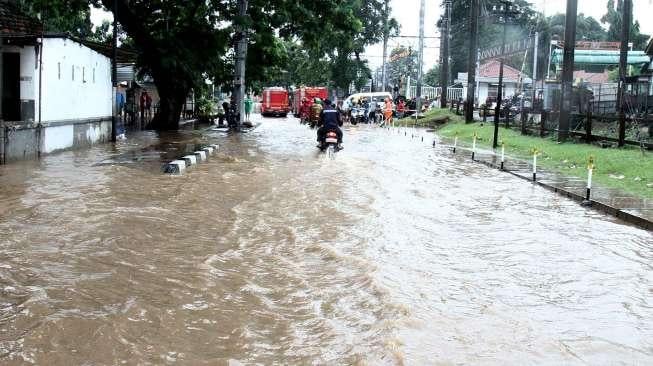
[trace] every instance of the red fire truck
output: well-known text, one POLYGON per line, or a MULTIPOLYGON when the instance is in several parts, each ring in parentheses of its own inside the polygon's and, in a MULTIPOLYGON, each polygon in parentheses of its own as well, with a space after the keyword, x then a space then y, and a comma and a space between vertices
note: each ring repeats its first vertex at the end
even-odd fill
POLYGON ((279 116, 286 116, 290 112, 290 108, 287 90, 281 87, 272 87, 270 88, 264 88, 262 95, 261 114, 264 116, 270 116, 274 115, 279 116))
POLYGON ((293 107, 293 115, 296 117, 300 117, 300 112, 303 98, 307 98, 312 106, 313 98, 319 98, 322 100, 328 99, 328 87, 302 87, 294 90, 293 107))

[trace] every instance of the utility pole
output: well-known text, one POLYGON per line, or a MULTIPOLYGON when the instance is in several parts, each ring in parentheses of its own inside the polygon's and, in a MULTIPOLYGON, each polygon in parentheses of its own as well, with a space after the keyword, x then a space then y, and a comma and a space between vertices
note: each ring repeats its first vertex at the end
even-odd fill
POLYGON ((424 42, 424 28, 425 6, 425 0, 420 0, 419 27, 419 47, 417 76, 416 91, 416 96, 417 100, 416 107, 416 115, 419 115, 421 113, 422 101, 422 82, 423 64, 424 42))
POLYGON ((441 37, 442 41, 441 52, 441 60, 440 77, 441 93, 440 102, 441 108, 447 108, 447 90, 449 75, 449 42, 450 28, 451 10, 452 0, 445 0, 445 14, 441 29, 441 37))
POLYGON ((500 65, 498 85, 497 102, 494 119, 493 147, 495 150, 498 146, 498 133, 500 118, 501 107, 503 95, 503 87, 504 65, 505 50, 507 33, 507 27, 508 23, 507 19, 510 11, 511 2, 506 0, 501 1, 503 9, 503 26, 502 45, 500 59, 500 65))
POLYGON ((537 92, 536 86, 538 67, 538 58, 539 32, 535 32, 534 46, 533 57, 533 66, 532 83, 531 85, 532 93, 531 110, 534 114, 536 95, 536 90, 537 92))
POLYGON ((466 123, 471 123, 474 119, 475 89, 476 85, 476 70, 478 51, 477 52, 478 44, 478 24, 479 4, 479 0, 471 0, 470 17, 470 21, 469 25, 470 29, 470 41, 468 61, 468 79, 467 100, 465 114, 465 119, 466 123))
POLYGON ((117 94, 118 89, 117 72, 117 42, 118 32, 117 28, 118 22, 117 23, 118 13, 118 0, 113 0, 113 28, 112 51, 112 95, 113 99, 112 103, 113 107, 112 115, 111 134, 111 141, 116 143, 117 137, 117 123, 118 115, 117 94))
POLYGON ((383 52, 382 75, 382 91, 386 91, 386 87, 387 69, 386 65, 387 53, 387 46, 389 35, 388 23, 389 11, 389 0, 385 0, 384 11, 384 18, 383 41, 383 52))
POLYGON ((574 58, 576 31, 577 7, 577 0, 567 0, 564 50, 563 57, 563 65, 561 99, 558 133, 558 141, 563 142, 567 140, 569 136, 570 122, 572 101, 573 85, 573 78, 574 58))
MULTIPOLYGON (((247 29, 242 25, 237 25, 236 30, 236 38, 237 42, 236 47, 235 73, 234 78, 234 87, 233 92, 236 105, 236 109, 238 116, 236 129, 239 131, 245 117, 243 112, 244 108, 245 80, 246 65, 247 47, 248 43, 247 34, 247 29)), ((238 0, 239 16, 241 19, 247 17, 248 0, 238 0)))
POLYGON ((618 146, 622 148, 625 144, 626 114, 625 91, 626 87, 627 67, 628 69, 627 59, 629 47, 628 42, 629 44, 630 27, 632 18, 632 0, 624 0, 622 10, 622 22, 621 45, 620 52, 619 75, 619 81, 618 104, 619 110, 619 127, 618 146))

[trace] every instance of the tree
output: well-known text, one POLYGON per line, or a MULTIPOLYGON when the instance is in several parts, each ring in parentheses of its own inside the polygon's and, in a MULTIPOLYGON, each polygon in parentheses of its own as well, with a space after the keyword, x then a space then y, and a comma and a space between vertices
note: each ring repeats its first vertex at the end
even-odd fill
POLYGON ((90 18, 90 9, 88 1, 78 0, 18 0, 17 3, 22 11, 34 17, 40 17, 43 22, 45 32, 65 32, 84 40, 92 34, 92 24, 90 18))
MULTIPOLYGON (((614 0, 609 0, 607 4, 607 13, 601 18, 601 22, 608 25, 608 28, 606 36, 606 40, 611 41, 618 41, 621 39, 622 21, 623 0, 617 0, 616 9, 614 0)), ((635 21, 631 26, 629 38, 633 44, 633 48, 637 50, 644 50, 650 37, 649 35, 641 34, 640 29, 640 25, 638 21, 635 21)))
POLYGON ((400 46, 391 50, 387 67, 388 79, 391 84, 402 88, 406 86, 407 80, 410 77, 413 81, 413 85, 417 79, 418 71, 418 53, 409 47, 400 46))
MULTIPOLYGON (((450 50, 451 63, 450 68, 450 75, 456 75, 460 72, 466 72, 469 52, 469 27, 470 1, 462 0, 454 0, 452 4, 452 16, 450 50)), ((479 25, 479 44, 484 47, 500 45, 502 36, 502 26, 497 22, 498 14, 493 12, 493 8, 501 6, 500 0, 484 0, 482 4, 479 25)), ((510 20, 507 41, 521 39, 529 36, 531 30, 535 24, 536 14, 531 3, 525 0, 516 0, 512 3, 519 9, 519 13, 510 20)), ((442 18, 437 25, 441 26, 442 18)), ((521 64, 512 66, 522 67, 521 64)))
POLYGON ((429 69, 424 76, 424 83, 427 85, 431 86, 435 86, 439 84, 440 80, 440 65, 436 65, 429 69))
MULTIPOLYGON (((250 86, 285 77, 287 68, 296 60, 290 59, 283 41, 294 41, 306 51, 300 55, 319 61, 312 65, 317 70, 328 69, 327 73, 335 86, 346 89, 352 82, 359 82, 370 71, 360 56, 368 44, 375 43, 382 37, 384 20, 384 0, 324 0, 317 2, 303 2, 280 0, 250 0, 248 16, 238 17, 237 0, 211 0, 190 2, 182 0, 117 0, 117 18, 138 53, 138 63, 142 71, 152 76, 161 98, 159 111, 152 122, 154 127, 160 129, 177 129, 180 112, 186 97, 191 89, 201 89, 206 78, 212 78, 217 83, 230 84, 234 65, 234 31, 236 26, 243 26, 249 30, 249 42, 247 82, 250 86)), ((21 0, 31 6, 32 11, 46 9, 55 18, 51 21, 60 31, 75 30, 79 37, 103 39, 106 29, 101 27, 96 35, 90 32, 89 5, 101 6, 114 11, 114 0, 21 0), (88 25, 82 28, 78 23, 88 25)), ((396 29, 396 22, 389 22, 396 29)))
MULTIPOLYGON (((582 13, 577 16, 576 36, 576 40, 598 41, 602 41, 606 39, 606 32, 597 20, 592 17, 587 17, 582 13)), ((550 34, 553 39, 564 40, 565 22, 565 14, 559 13, 552 16, 548 17, 547 21, 550 34)))

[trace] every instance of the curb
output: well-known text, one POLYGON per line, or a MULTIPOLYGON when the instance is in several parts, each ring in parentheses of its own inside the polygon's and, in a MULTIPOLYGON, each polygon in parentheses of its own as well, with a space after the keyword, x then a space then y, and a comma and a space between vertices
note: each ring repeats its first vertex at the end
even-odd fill
POLYGON ((208 157, 218 151, 220 145, 212 144, 202 148, 199 150, 164 164, 162 168, 162 173, 169 175, 183 175, 190 167, 198 164, 207 161, 208 157))

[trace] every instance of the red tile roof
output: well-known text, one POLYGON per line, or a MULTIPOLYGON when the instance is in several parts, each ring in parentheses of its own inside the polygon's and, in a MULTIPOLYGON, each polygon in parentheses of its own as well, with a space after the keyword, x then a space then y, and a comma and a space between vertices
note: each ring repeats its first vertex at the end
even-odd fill
MULTIPOLYGON (((479 74, 480 77, 491 78, 498 78, 500 70, 500 61, 496 60, 492 60, 480 65, 479 74)), ((504 64, 504 78, 509 79, 519 79, 520 71, 508 65, 504 64)))
POLYGON ((12 36, 35 35, 40 34, 42 29, 40 21, 27 15, 18 8, 13 2, 5 0, 0 0, 0 36, 12 36))

